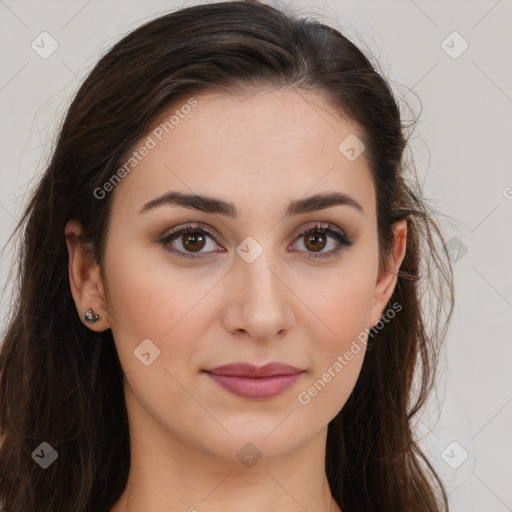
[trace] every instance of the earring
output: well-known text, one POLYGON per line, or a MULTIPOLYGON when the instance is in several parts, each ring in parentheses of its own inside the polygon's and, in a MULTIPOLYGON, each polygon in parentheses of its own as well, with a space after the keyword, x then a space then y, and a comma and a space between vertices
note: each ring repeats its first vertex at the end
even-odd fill
POLYGON ((99 318, 99 315, 98 315, 90 308, 84 315, 85 320, 90 324, 92 324, 96 322, 99 318))

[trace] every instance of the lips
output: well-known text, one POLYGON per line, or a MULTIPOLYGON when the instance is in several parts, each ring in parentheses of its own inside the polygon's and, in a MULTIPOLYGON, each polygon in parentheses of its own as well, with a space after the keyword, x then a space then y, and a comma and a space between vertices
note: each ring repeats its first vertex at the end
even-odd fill
POLYGON ((301 377, 305 370, 284 363, 274 362, 259 367, 248 363, 235 363, 219 366, 210 370, 203 371, 215 382, 226 390, 238 396, 254 399, 266 399, 274 397, 282 393, 294 385, 301 377))

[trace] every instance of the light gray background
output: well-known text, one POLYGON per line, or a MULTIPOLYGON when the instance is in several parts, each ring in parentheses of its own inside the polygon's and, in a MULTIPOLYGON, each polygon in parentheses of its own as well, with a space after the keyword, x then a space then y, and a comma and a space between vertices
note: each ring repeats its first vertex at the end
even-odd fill
MULTIPOLYGON (((442 367, 440 388, 417 425, 422 446, 448 486, 453 512, 512 512, 512 378, 509 370, 512 352, 512 230, 511 116, 512 106, 512 2, 504 0, 472 1, 303 1, 287 2, 300 14, 312 14, 342 30, 350 39, 372 51, 395 89, 418 113, 419 105, 410 87, 421 99, 423 111, 411 145, 426 195, 450 220, 439 220, 453 249, 463 248, 454 264, 457 301, 442 367), (449 44, 452 53, 461 49, 462 39, 449 35, 456 31, 470 46, 455 59, 442 48, 449 44)), ((196 1, 71 1, 49 2, 0 0, 0 33, 2 64, 0 71, 1 150, 0 185, 0 243, 3 247, 21 212, 24 195, 34 176, 42 171, 62 117, 73 94, 96 61, 116 40, 148 19, 196 1), (42 59, 30 46, 43 30, 49 32, 60 46, 48 59, 42 59)), ((0 284, 6 283, 9 275, 7 252, 2 257, 0 284)), ((0 318, 3 326, 10 313, 6 293, 0 318)))

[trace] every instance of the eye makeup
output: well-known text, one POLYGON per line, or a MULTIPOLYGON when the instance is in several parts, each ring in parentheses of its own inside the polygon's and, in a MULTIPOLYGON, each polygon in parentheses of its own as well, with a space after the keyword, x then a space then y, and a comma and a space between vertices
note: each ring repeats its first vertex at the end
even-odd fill
MULTIPOLYGON (((186 250, 183 240, 181 244, 184 250, 179 249, 172 243, 180 238, 186 238, 196 240, 195 245, 199 241, 208 239, 215 242, 215 236, 211 230, 205 225, 201 223, 190 223, 172 229, 163 237, 159 241, 167 251, 178 257, 195 260, 203 259, 210 256, 214 252, 222 252, 217 250, 194 253, 186 250)), ((318 259, 333 258, 354 244, 341 229, 331 223, 316 223, 304 229, 296 237, 301 238, 316 235, 312 240, 321 241, 325 241, 326 246, 329 239, 334 240, 337 244, 334 249, 325 252, 309 251, 305 250, 307 259, 318 259)), ((296 248, 297 242, 291 245, 296 248)))

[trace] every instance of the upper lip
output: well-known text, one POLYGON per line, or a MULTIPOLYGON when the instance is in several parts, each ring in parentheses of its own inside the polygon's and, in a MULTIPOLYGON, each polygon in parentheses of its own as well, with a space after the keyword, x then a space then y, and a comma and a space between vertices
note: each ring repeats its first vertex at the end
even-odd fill
POLYGON ((267 377, 281 375, 290 375, 302 372, 303 370, 287 364, 279 362, 274 362, 259 366, 250 363, 240 362, 227 364, 204 371, 214 374, 232 376, 255 377, 267 377))

